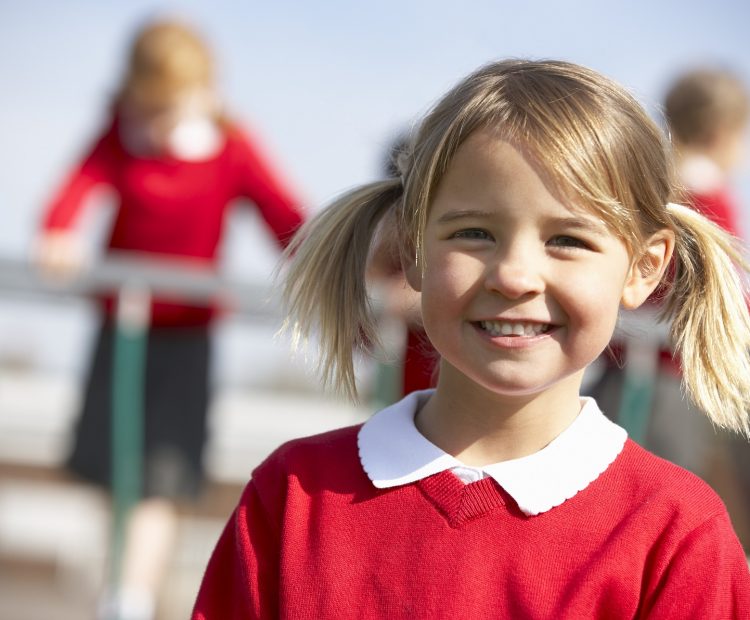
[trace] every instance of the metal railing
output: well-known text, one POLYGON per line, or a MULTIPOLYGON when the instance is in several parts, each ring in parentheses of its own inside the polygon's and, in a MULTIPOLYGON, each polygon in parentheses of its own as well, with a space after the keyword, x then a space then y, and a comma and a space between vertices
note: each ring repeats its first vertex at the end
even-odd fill
POLYGON ((111 255, 91 268, 66 278, 53 278, 45 275, 28 262, 0 257, 0 294, 10 293, 37 296, 70 296, 77 297, 117 292, 126 286, 130 288, 157 292, 160 298, 174 298, 184 302, 199 305, 209 305, 215 303, 231 308, 236 314, 257 320, 271 320, 279 317, 281 311, 278 299, 268 285, 231 280, 221 277, 212 269, 197 261, 139 256, 129 252, 111 255))
POLYGON ((269 286, 227 281, 203 264, 190 261, 152 258, 129 253, 112 256, 94 267, 66 277, 50 278, 29 263, 0 258, 0 293, 28 296, 82 297, 106 294, 114 297, 116 301, 111 410, 112 480, 112 520, 109 577, 111 589, 116 590, 120 582, 128 516, 142 496, 143 442, 146 347, 149 328, 151 298, 157 295, 161 299, 172 299, 195 305, 230 307, 235 314, 258 321, 271 321, 280 317, 280 305, 269 286))

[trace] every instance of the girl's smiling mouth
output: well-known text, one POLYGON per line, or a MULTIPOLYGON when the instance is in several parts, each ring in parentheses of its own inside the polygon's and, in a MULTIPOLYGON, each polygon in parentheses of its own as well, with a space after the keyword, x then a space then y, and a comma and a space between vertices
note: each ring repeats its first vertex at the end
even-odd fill
POLYGON ((522 321, 490 320, 482 320, 474 323, 477 327, 491 336, 496 337, 537 337, 549 333, 555 326, 549 323, 522 321))

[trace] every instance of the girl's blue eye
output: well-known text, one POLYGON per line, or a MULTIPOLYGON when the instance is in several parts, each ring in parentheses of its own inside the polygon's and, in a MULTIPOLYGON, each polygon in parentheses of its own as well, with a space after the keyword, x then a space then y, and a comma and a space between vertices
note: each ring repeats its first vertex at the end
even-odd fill
POLYGON ((452 237, 454 238, 476 240, 483 240, 492 239, 492 237, 487 231, 480 229, 464 229, 453 233, 452 237))
POLYGON ((565 235, 559 235, 552 238, 548 243, 550 245, 555 247, 570 248, 579 248, 588 249, 589 247, 587 243, 578 238, 565 235))

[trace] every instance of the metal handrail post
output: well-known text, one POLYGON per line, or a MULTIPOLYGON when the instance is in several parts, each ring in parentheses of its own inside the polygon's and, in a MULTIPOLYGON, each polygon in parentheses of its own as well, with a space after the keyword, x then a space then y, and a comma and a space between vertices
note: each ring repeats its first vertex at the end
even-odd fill
POLYGON ((618 323, 618 334, 625 344, 625 361, 624 376, 617 415, 618 424, 626 429, 631 439, 642 444, 646 437, 658 379, 660 349, 670 347, 669 325, 661 321, 658 308, 645 307, 635 311, 621 313, 618 323))
POLYGON ((626 429, 630 438, 642 445, 646 437, 653 404, 658 372, 659 347, 657 342, 641 339, 627 338, 625 352, 626 358, 623 385, 619 403, 618 422, 622 427, 626 429))
POLYGON ((118 592, 121 583, 127 526, 128 519, 133 508, 142 498, 145 383, 145 370, 151 299, 149 290, 141 285, 125 284, 118 293, 112 372, 111 432, 112 458, 112 518, 110 568, 110 583, 113 592, 118 592))
POLYGON ((374 409, 378 410, 387 407, 400 399, 402 395, 403 383, 403 371, 406 337, 406 330, 404 321, 397 317, 381 314, 378 327, 379 333, 379 343, 381 348, 378 352, 378 360, 375 372, 371 403, 374 409))

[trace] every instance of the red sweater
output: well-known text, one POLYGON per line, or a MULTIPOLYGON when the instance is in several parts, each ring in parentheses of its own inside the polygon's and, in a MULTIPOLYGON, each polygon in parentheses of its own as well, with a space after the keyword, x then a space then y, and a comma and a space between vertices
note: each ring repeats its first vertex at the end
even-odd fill
POLYGON ((739 208, 731 193, 728 188, 722 187, 710 192, 693 192, 689 195, 691 206, 735 236, 740 237, 740 233, 738 220, 739 212, 739 208))
POLYGON ((557 507, 536 516, 526 516, 491 477, 465 486, 449 470, 404 486, 379 490, 372 485, 358 461, 356 426, 288 443, 276 451, 255 472, 219 541, 207 569, 194 609, 193 620, 225 620, 253 618, 496 618, 525 619, 750 619, 750 573, 723 504, 708 486, 693 475, 649 453, 630 440, 610 467, 585 489, 557 507))
MULTIPOLYGON (((299 205, 248 138, 235 127, 227 127, 224 147, 211 158, 199 161, 184 161, 167 156, 156 158, 134 156, 124 148, 120 138, 117 118, 97 141, 90 152, 76 168, 50 203, 43 220, 44 230, 65 229, 73 226, 87 195, 97 185, 107 185, 115 191, 120 201, 108 245, 109 249, 134 251, 204 260, 215 266, 227 205, 236 198, 247 198, 256 205, 280 244, 285 245, 302 220, 299 205)), ((156 302, 151 315, 155 325, 180 325, 205 324, 211 316, 211 310, 156 302)))

